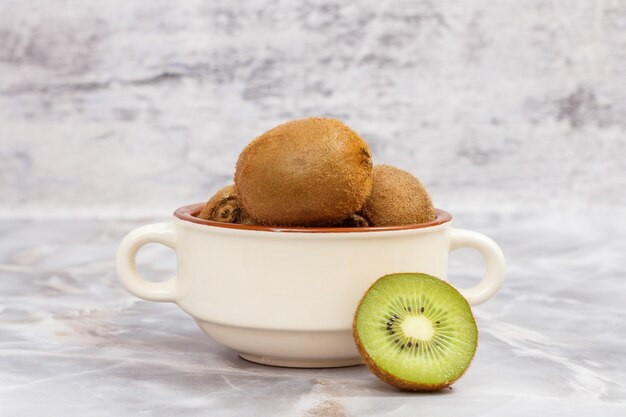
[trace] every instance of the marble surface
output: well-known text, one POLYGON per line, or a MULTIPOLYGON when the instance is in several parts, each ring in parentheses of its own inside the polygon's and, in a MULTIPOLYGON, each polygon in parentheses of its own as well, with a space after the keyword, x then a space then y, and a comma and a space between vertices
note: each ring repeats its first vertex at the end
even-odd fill
MULTIPOLYGON (((117 280, 113 261, 116 245, 124 234, 144 221, 43 221, 0 222, 0 416, 186 416, 418 416, 496 416, 599 415, 606 417, 626 415, 626 371, 623 360, 626 349, 626 267, 623 255, 626 251, 626 225, 608 222, 606 215, 588 219, 578 215, 547 216, 540 212, 532 214, 457 214, 456 225, 486 233, 500 243, 508 260, 508 277, 500 293, 488 303, 474 308, 480 332, 479 348, 469 372, 449 389, 433 394, 404 393, 381 383, 362 366, 341 369, 305 370, 267 367, 246 362, 202 334, 193 321, 174 305, 141 301, 126 293, 117 280)), ((162 277, 173 269, 175 255, 160 247, 147 245, 139 256, 140 271, 152 278, 162 277)), ((468 285, 481 270, 477 254, 461 252, 452 257, 451 275, 457 284, 468 285)))

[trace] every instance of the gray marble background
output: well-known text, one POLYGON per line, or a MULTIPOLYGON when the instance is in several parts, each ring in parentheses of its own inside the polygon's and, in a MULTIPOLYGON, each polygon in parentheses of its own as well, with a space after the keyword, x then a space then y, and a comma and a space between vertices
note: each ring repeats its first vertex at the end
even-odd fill
POLYGON ((453 212, 545 208, 585 210, 595 206, 626 207, 626 2, 618 0, 532 1, 459 1, 297 2, 165 1, 135 2, 116 0, 98 2, 1 0, 0 5, 0 215, 27 217, 78 215, 82 217, 160 216, 183 204, 204 200, 217 188, 230 181, 238 153, 251 138, 285 120, 313 115, 329 115, 345 121, 371 144, 376 162, 391 163, 415 173, 428 186, 437 205, 453 212))
MULTIPOLYGON (((0 0, 0 416, 226 416, 249 415, 286 416, 471 416, 626 416, 626 261, 626 0, 380 1, 376 2, 198 1, 34 1, 0 0), (404 394, 385 386, 362 367, 328 370, 291 370, 253 365, 205 337, 176 305, 143 302, 130 296, 117 281, 113 259, 116 245, 127 231, 150 220, 165 220, 180 205, 203 200, 230 180, 239 150, 253 137, 285 120, 314 115, 334 116, 346 122, 371 144, 376 162, 390 163, 413 172, 426 184, 437 206, 453 212, 456 226, 484 232, 501 244, 508 262, 508 279, 496 298, 474 309, 480 330, 480 345, 471 369, 450 391, 432 395, 404 394)), ((154 279, 174 270, 174 254, 149 245, 138 255, 142 272, 154 279)), ((452 257, 452 282, 469 286, 482 271, 478 255, 462 251, 452 257)))

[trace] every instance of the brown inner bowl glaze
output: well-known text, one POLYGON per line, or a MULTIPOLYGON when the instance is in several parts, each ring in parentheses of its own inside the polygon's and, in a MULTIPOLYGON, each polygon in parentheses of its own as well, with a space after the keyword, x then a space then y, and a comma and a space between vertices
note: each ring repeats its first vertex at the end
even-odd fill
POLYGON ((435 220, 425 223, 396 226, 374 227, 288 227, 252 225, 225 223, 200 219, 196 217, 200 212, 206 203, 202 202, 181 207, 174 212, 174 216, 182 220, 208 226, 245 230, 276 232, 318 233, 357 233, 417 229, 435 226, 451 221, 452 217, 449 213, 443 210, 436 209, 437 215, 435 220))

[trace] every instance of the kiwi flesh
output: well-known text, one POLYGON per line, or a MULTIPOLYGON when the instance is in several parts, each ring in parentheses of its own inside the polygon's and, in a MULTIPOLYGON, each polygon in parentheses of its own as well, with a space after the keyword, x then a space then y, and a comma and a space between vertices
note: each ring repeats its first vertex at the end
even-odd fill
POLYGON ((251 224, 249 217, 244 211, 236 191, 234 185, 228 185, 215 193, 210 199, 197 217, 206 220, 211 220, 226 223, 230 223, 251 224))
POLYGON ((436 219, 436 212, 428 193, 418 179, 406 171, 387 165, 376 165, 373 169, 373 179, 372 190, 362 209, 362 214, 368 221, 370 226, 392 226, 425 223, 436 219))
POLYGON ((236 188, 246 212, 259 223, 277 226, 330 226, 338 223, 360 210, 371 190, 372 184, 372 156, 368 144, 346 125, 336 119, 319 117, 291 121, 271 129, 255 139, 241 152, 236 166, 235 179, 236 188))
POLYGON ((375 282, 366 293, 358 306, 353 324, 353 335, 359 351, 367 367, 382 380, 401 389, 413 391, 435 391, 450 385, 465 373, 473 358, 477 344, 477 327, 470 306, 463 296, 449 284, 433 276, 421 273, 398 273, 384 276, 375 282))

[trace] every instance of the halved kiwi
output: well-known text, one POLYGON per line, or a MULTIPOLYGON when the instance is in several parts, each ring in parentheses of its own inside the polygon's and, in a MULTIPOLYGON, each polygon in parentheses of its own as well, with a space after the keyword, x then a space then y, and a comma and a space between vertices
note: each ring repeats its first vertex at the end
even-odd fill
POLYGON ((369 369, 385 382, 405 390, 418 391, 434 391, 449 386, 467 370, 474 355, 477 344, 477 327, 470 306, 463 296, 449 284, 435 277, 421 273, 397 273, 382 277, 371 286, 362 299, 357 309, 353 325, 353 335, 362 358, 369 369))

